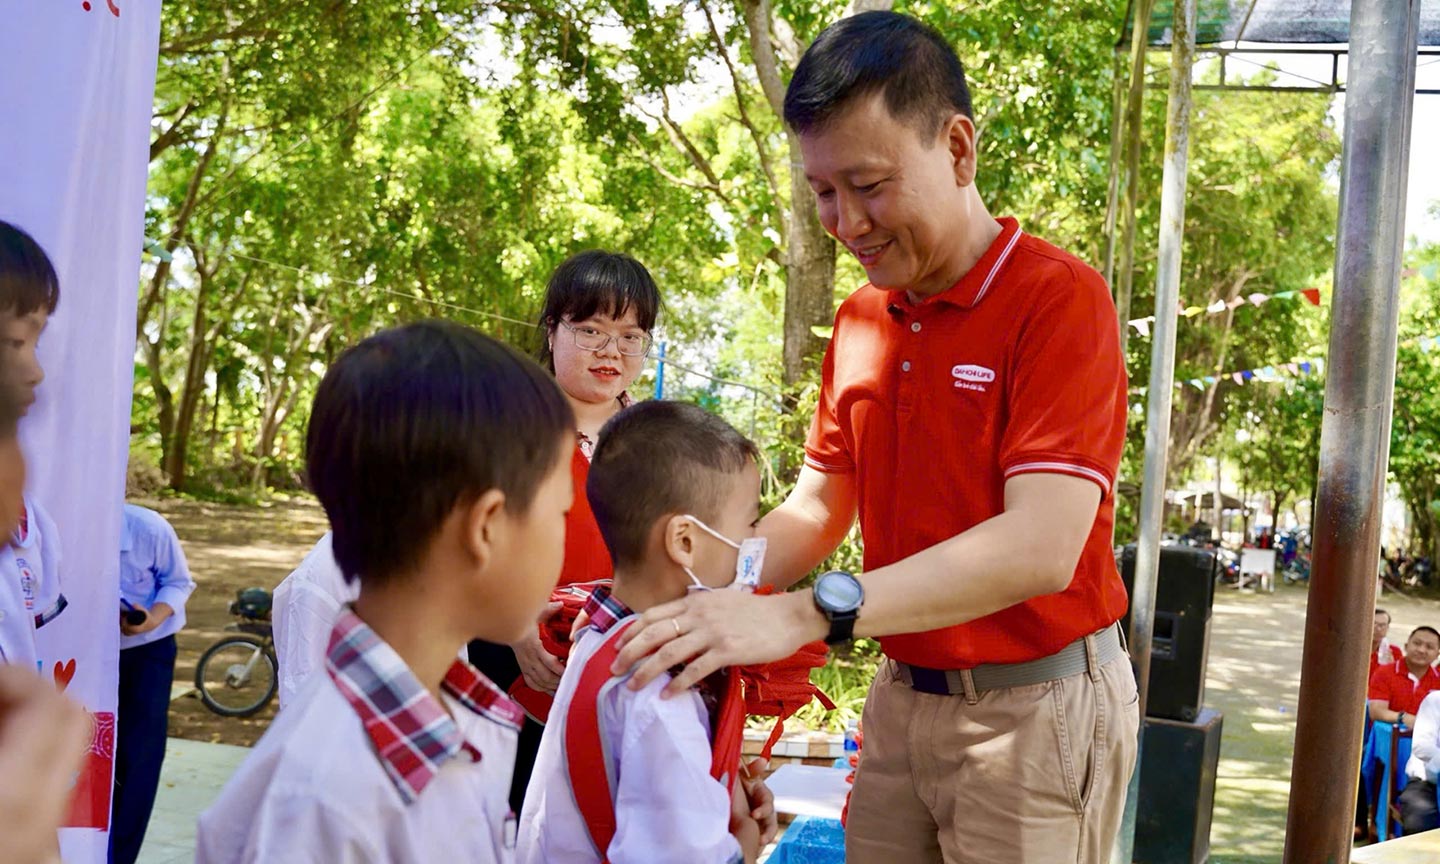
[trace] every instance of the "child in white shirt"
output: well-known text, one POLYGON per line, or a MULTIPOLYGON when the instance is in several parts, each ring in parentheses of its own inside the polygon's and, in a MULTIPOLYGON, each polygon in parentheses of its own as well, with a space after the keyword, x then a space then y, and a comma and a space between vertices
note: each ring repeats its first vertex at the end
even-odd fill
POLYGON ((445 322, 425 322, 381 332, 348 351, 330 368, 318 389, 307 435, 308 480, 332 523, 334 556, 347 578, 360 581, 360 597, 337 616, 324 667, 284 710, 199 822, 197 862, 511 862, 514 854, 515 819, 507 800, 522 710, 482 674, 456 657, 456 647, 474 638, 511 643, 533 627, 558 578, 572 490, 569 467, 574 425, 573 412, 547 372, 513 350, 468 328, 445 322))
POLYGON ((696 864, 752 863, 776 830, 772 798, 758 778, 736 775, 759 771, 762 761, 741 767, 739 748, 744 712, 728 670, 678 699, 661 699, 668 675, 635 692, 609 673, 620 634, 646 609, 683 597, 688 590, 756 586, 764 541, 754 537, 760 490, 756 448, 720 418, 689 404, 656 401, 638 404, 617 414, 602 430, 590 468, 587 496, 615 565, 613 590, 596 589, 586 609, 589 625, 578 635, 559 687, 525 799, 519 842, 521 864, 633 864, 669 861, 696 864))

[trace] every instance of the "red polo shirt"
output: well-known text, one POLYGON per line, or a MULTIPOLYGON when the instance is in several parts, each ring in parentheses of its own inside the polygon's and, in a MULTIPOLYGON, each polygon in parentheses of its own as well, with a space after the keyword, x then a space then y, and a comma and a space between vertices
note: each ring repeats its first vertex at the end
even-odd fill
MULTIPOLYGON (((1005 480, 1022 473, 1063 473, 1091 480, 1103 497, 1071 584, 1060 593, 1034 598, 970 623, 928 632, 890 636, 879 640, 890 658, 933 668, 967 668, 984 663, 1016 663, 1041 658, 1121 618, 1128 602, 1113 556, 1113 487, 1126 432, 1127 380, 1119 346, 1116 311, 1102 276, 1072 255, 1020 231, 1016 220, 1006 218, 996 242, 954 287, 916 306, 903 294, 865 285, 841 304, 824 363, 820 400, 806 446, 806 464, 825 473, 855 473, 866 570, 881 568, 964 532, 1003 512, 1005 480)), ((1043 543, 1046 527, 1038 524, 1034 537, 1043 543)))
POLYGON ((564 585, 613 578, 613 566, 612 559, 591 509, 586 491, 590 461, 578 444, 573 452, 571 469, 575 493, 573 504, 567 515, 564 559, 558 585, 564 585))
POLYGON ((1433 667, 1427 668, 1425 675, 1417 681, 1411 674, 1403 659, 1392 665, 1388 664, 1375 671, 1370 678, 1368 699, 1374 701, 1386 701, 1388 709, 1413 715, 1417 712, 1424 697, 1434 690, 1440 690, 1440 675, 1433 667))

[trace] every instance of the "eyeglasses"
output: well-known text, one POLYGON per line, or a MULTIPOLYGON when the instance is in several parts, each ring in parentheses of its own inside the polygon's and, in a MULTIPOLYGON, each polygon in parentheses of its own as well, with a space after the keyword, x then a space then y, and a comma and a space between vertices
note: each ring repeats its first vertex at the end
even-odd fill
POLYGON ((615 336, 588 326, 575 326, 561 319, 559 324, 572 333, 575 346, 584 351, 598 352, 606 348, 614 340, 621 355, 634 357, 647 355, 653 339, 648 335, 630 334, 615 336))

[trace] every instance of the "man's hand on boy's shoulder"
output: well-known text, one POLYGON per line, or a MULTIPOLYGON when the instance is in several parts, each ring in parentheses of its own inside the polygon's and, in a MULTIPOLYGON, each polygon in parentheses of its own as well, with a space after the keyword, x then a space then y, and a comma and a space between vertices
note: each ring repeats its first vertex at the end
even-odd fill
POLYGON ((735 590, 696 592, 678 600, 650 608, 621 638, 622 649, 611 671, 616 675, 636 667, 627 686, 637 691, 678 664, 685 667, 665 689, 665 697, 677 696, 723 667, 771 662, 790 657, 806 644, 824 637, 829 630, 823 616, 816 610, 809 591, 762 596, 735 590))

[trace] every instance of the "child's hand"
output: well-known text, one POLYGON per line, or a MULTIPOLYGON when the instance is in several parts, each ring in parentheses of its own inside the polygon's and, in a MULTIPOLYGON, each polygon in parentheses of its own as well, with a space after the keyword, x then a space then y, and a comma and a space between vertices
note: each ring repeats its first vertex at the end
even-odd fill
POLYGON ((759 825, 761 833, 760 843, 762 847, 773 841, 778 831, 778 819, 774 804, 774 797, 763 779, 769 768, 768 760, 757 758, 743 766, 741 784, 744 788, 751 818, 759 825))
POLYGON ((763 846, 761 825, 752 815, 744 781, 735 784, 732 794, 732 808, 730 822, 730 832, 738 841, 746 864, 754 864, 758 859, 759 853, 763 846))
MULTIPOLYGON (((533 629, 521 640, 511 645, 514 651, 526 684, 536 691, 549 694, 555 694, 564 671, 564 665, 543 646, 538 627, 533 629)), ((542 623, 557 613, 562 605, 558 603, 549 603, 539 619, 542 623)))

